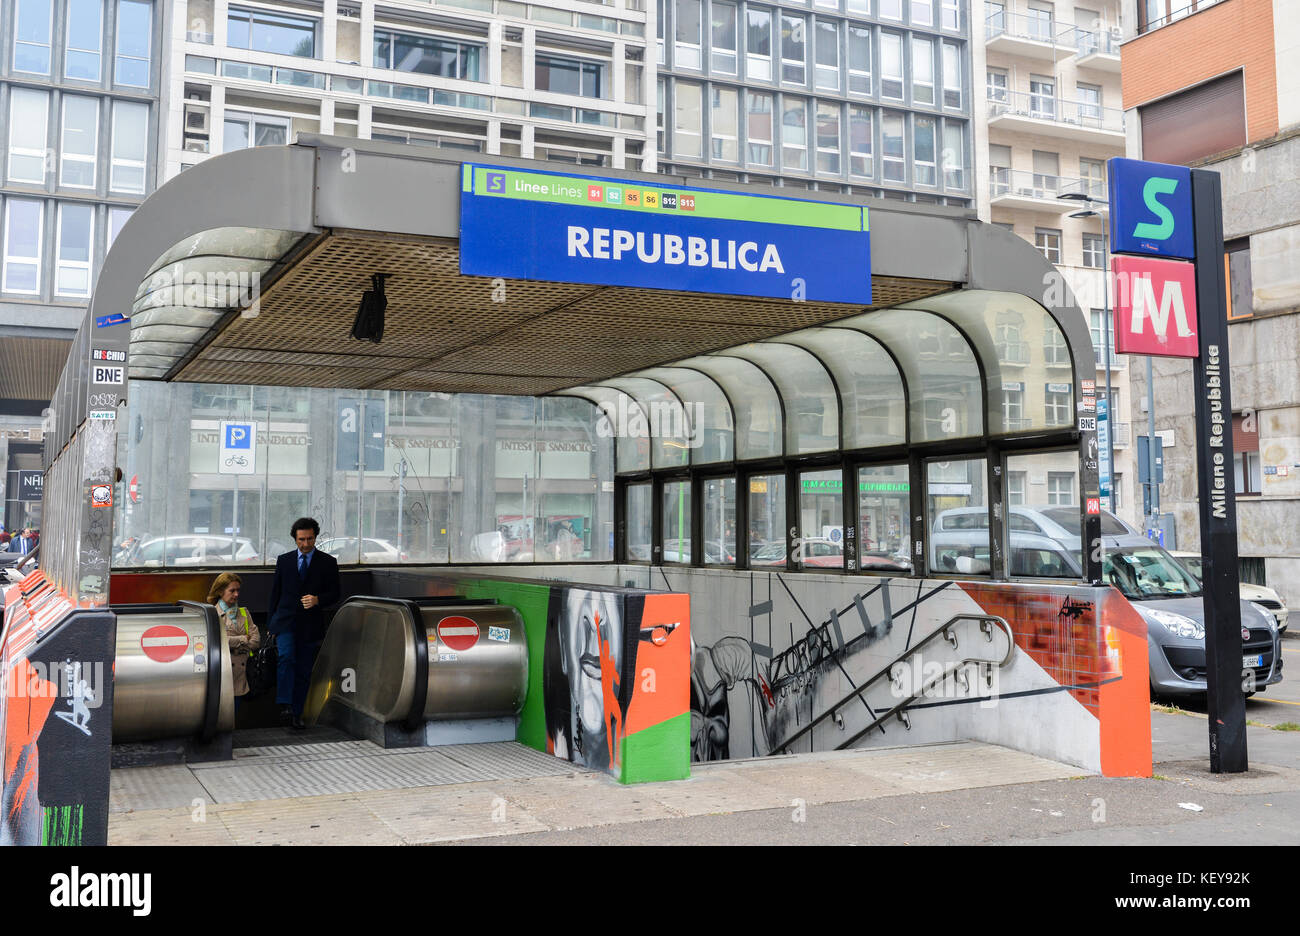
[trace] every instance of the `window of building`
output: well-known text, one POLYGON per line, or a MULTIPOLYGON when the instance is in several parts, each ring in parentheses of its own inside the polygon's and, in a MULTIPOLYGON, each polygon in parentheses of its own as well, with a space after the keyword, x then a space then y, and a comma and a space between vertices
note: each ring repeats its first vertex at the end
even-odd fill
POLYGON ((783 13, 781 17, 781 33, 782 81, 801 85, 806 83, 806 21, 805 17, 788 15, 783 13))
POLYGON ((946 42, 942 44, 943 66, 943 105, 948 108, 960 109, 962 105, 962 75, 960 47, 953 43, 946 42))
POLYGON ((962 190, 967 189, 966 164, 966 150, 964 138, 964 124, 949 120, 944 123, 944 145, 943 154, 944 184, 946 188, 962 190))
POLYGON ((882 79, 881 94, 884 99, 903 100, 903 46, 902 37, 896 34, 882 32, 880 38, 881 45, 882 79))
POLYGON ((1260 457, 1258 451, 1234 452, 1234 471, 1235 493, 1240 496, 1258 495, 1262 493, 1262 475, 1260 457))
POLYGON ((806 171, 808 167, 807 149, 808 145, 808 103, 805 99, 787 95, 782 98, 782 167, 788 169, 806 171))
POLYGON ((118 0, 116 28, 116 53, 114 71, 114 82, 119 85, 146 88, 150 86, 150 71, 152 28, 152 4, 143 0, 118 0))
POLYGON ((1078 83, 1076 87, 1077 92, 1078 110, 1079 118, 1084 121, 1088 121, 1095 125, 1100 123, 1102 116, 1102 91, 1101 86, 1078 83))
POLYGON ((986 33, 987 37, 992 38, 1001 34, 1005 31, 1006 21, 1006 8, 1005 3, 994 0, 986 0, 985 5, 986 33))
POLYGON ((868 108, 850 104, 849 111, 849 170, 851 175, 870 179, 874 174, 873 161, 873 111, 868 108))
POLYGON ((93 229, 94 209, 92 205, 69 203, 59 205, 58 225, 56 238, 58 249, 55 282, 55 295, 71 297, 89 297, 91 284, 91 259, 93 255, 93 229))
POLYGON ((861 27, 849 26, 847 31, 848 41, 848 63, 849 71, 848 82, 850 93, 872 94, 871 65, 872 60, 871 47, 872 41, 871 30, 861 27))
POLYGON ((710 128, 711 140, 711 151, 714 159, 735 162, 739 162, 738 103, 738 90, 730 88, 723 88, 714 86, 712 90, 712 104, 710 128))
POLYGON ((1225 244, 1225 257, 1227 284, 1227 318, 1234 319, 1250 317, 1253 313, 1253 289, 1251 271, 1251 259, 1249 238, 1242 238, 1225 244))
POLYGON ((676 0, 675 9, 675 32, 674 61, 676 66, 698 70, 701 66, 701 34, 702 28, 700 0, 676 0))
POLYGON ((1030 85, 1030 116, 1045 119, 1055 119, 1055 83, 1053 78, 1041 76, 1031 76, 1030 85))
POLYGON ((903 182, 905 178, 904 119, 902 114, 887 111, 882 114, 882 148, 883 180, 891 182, 903 182))
POLYGON ((602 98, 604 94, 604 64, 564 58, 551 55, 538 54, 535 59, 535 88, 539 90, 592 98, 602 98))
POLYGON ((51 66, 52 0, 15 0, 14 50, 12 67, 14 71, 34 74, 49 75, 51 66))
POLYGON ((1096 362, 1099 366, 1103 365, 1105 360, 1104 355, 1106 344, 1106 334, 1109 333, 1109 344, 1111 352, 1111 360, 1115 360, 1114 343, 1113 311, 1097 309, 1090 309, 1090 331, 1096 362))
POLYGON ((1024 506, 1027 471, 1008 471, 1006 475, 1005 490, 1006 502, 1008 506, 1024 506))
POLYGON ((663 0, 657 0, 656 7, 656 21, 657 63, 662 66, 666 64, 664 35, 666 18, 665 7, 663 0))
POLYGON ((806 471, 799 474, 799 543, 794 558, 799 566, 808 569, 843 568, 844 560, 842 548, 843 536, 843 473, 838 469, 820 471, 806 471))
POLYGON ((932 41, 913 37, 912 46, 912 91, 913 103, 920 104, 933 105, 935 101, 934 70, 934 45, 932 41))
POLYGON ((144 195, 148 134, 149 106, 142 103, 115 101, 113 105, 112 158, 110 173, 110 187, 112 191, 144 195))
POLYGON ((316 23, 315 19, 241 8, 231 6, 228 12, 228 33, 227 44, 232 47, 254 51, 311 58, 316 57, 315 45, 316 23))
POLYGON ((936 126, 937 122, 935 118, 916 114, 913 118, 913 136, 914 182, 919 185, 937 186, 936 150, 936 126))
POLYGON ((816 72, 816 86, 821 89, 838 90, 840 73, 839 64, 839 30, 836 22, 819 19, 816 22, 816 45, 815 50, 816 72))
POLYGON ((1106 169, 1104 161, 1085 158, 1080 158, 1080 176, 1083 194, 1091 198, 1104 199, 1106 191, 1106 169))
POLYGON ((1030 38, 1042 41, 1051 41, 1053 37, 1053 7, 1039 4, 1030 4, 1026 18, 1028 34, 1030 38))
POLYGON ((847 8, 849 12, 864 16, 869 16, 871 11, 870 8, 870 0, 846 0, 847 8))
POLYGON ((841 109, 839 104, 827 102, 817 102, 817 168, 819 172, 837 175, 841 174, 840 155, 840 129, 841 109))
POLYGON ((1061 231, 1056 229, 1035 228, 1035 245, 1048 261, 1058 265, 1061 261, 1061 231))
POLYGON ((133 209, 113 207, 109 209, 108 220, 107 248, 111 248, 116 238, 133 213, 133 209))
POLYGON ((988 69, 986 73, 986 95, 989 102, 1004 103, 1009 103, 1008 71, 1000 69, 988 69))
POLYGON ((710 4, 711 26, 711 70, 717 74, 735 75, 737 71, 737 8, 735 3, 715 1, 710 4))
POLYGON ((984 458, 952 460, 926 462, 926 529, 932 530, 929 570, 943 574, 987 574, 990 570, 990 549, 987 492, 987 463, 984 458))
POLYGON ((690 82, 677 81, 674 88, 674 122, 673 151, 676 156, 700 159, 703 155, 702 148, 702 85, 690 82))
POLYGON ((1174 94, 1154 103, 1140 107, 1143 159, 1176 164, 1184 164, 1245 145, 1247 140, 1243 74, 1238 71, 1174 94))
MULTIPOLYGON (((1044 354, 1045 362, 1048 366, 1057 365, 1063 365, 1067 366, 1071 363, 1068 346, 1062 334, 1055 329, 1048 329, 1044 335, 1044 354)), ((1063 384, 1049 384, 1049 391, 1054 393, 1050 388, 1055 387, 1064 387, 1067 392, 1070 386, 1063 384)))
POLYGON ((1085 233, 1082 237, 1083 255, 1083 266, 1098 269, 1102 269, 1105 261, 1105 239, 1102 235, 1085 233))
POLYGON ((756 7, 747 7, 746 12, 747 31, 746 56, 746 66, 747 76, 753 79, 768 81, 772 80, 772 13, 768 9, 756 7))
POLYGON ((896 20, 901 21, 903 18, 903 0, 878 0, 877 6, 878 14, 881 18, 896 20))
MULTIPOLYGON (((1070 424, 1071 384, 1049 383, 1045 387, 1045 418, 1047 426, 1052 427, 1070 424)), ((1062 340, 1059 346, 1053 346, 1054 351, 1065 347, 1062 340)), ((1052 332, 1055 336, 1059 339, 1059 334, 1052 332)), ((1062 360, 1055 363, 1067 363, 1062 360)))
POLYGON ((748 480, 749 498, 748 509, 750 567, 762 567, 785 566, 787 561, 785 516, 786 512, 785 476, 781 474, 751 476, 748 480))
POLYGON ((950 30, 956 30, 960 29, 960 0, 941 0, 941 23, 943 29, 950 30))
POLYGON ((1024 427, 1025 423, 1023 416, 1024 392, 1023 382, 1004 381, 1002 385, 1002 402, 1004 429, 1008 431, 1018 430, 1024 427))
POLYGON ((10 104, 9 136, 7 178, 13 182, 44 184, 48 131, 49 92, 13 87, 11 91, 10 104))
POLYGON ((223 153, 256 146, 285 145, 288 141, 290 130, 290 123, 287 118, 227 111, 224 124, 224 144, 223 153))
POLYGON ((666 79, 661 77, 657 79, 657 109, 656 116, 657 138, 657 153, 666 155, 665 140, 665 122, 664 118, 665 110, 666 79))
POLYGON ((1055 506, 1078 506, 1074 493, 1074 472, 1048 472, 1047 504, 1055 506))
POLYGON ((773 102, 771 94, 750 91, 746 91, 747 111, 747 161, 751 164, 769 167, 773 165, 773 102))
POLYGON ((691 482, 666 482, 662 489, 662 510, 663 538, 661 559, 665 563, 678 563, 689 564, 691 560, 691 482))
POLYGON ((43 238, 43 202, 33 200, 10 198, 5 200, 4 252, 3 271, 0 277, 0 292, 36 295, 40 293, 41 249, 43 238))
POLYGON ((1040 198, 1054 198, 1059 189, 1059 154, 1054 152, 1033 150, 1032 154, 1033 166, 1033 194, 1040 198))
POLYGON ((704 532, 703 561, 705 565, 736 565, 736 479, 732 477, 705 478, 701 484, 703 495, 703 528, 704 532))
POLYGON ((650 483, 628 485, 625 492, 626 516, 626 562, 648 562, 651 558, 652 518, 652 491, 650 483))
POLYGON ((373 61, 374 67, 480 82, 480 66, 483 50, 482 46, 450 39, 422 35, 401 33, 376 29, 374 36, 373 61))
POLYGON ((65 78, 99 82, 101 75, 100 60, 103 26, 102 18, 103 14, 102 0, 68 0, 67 13, 65 63, 65 78))
POLYGON ((913 26, 932 26, 934 22, 933 0, 911 0, 911 22, 913 26))
POLYGON ((98 135, 98 123, 99 101, 93 97, 65 96, 63 100, 59 184, 66 187, 93 189, 95 185, 98 135))

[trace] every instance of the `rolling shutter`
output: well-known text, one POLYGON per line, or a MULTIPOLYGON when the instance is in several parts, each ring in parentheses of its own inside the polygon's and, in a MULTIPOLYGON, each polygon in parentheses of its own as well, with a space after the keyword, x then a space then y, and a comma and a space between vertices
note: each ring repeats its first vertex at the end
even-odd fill
POLYGON ((1218 153, 1245 145, 1247 141, 1244 108, 1244 86, 1241 72, 1237 72, 1184 91, 1165 99, 1139 108, 1142 130, 1143 159, 1157 162, 1184 164, 1218 153))

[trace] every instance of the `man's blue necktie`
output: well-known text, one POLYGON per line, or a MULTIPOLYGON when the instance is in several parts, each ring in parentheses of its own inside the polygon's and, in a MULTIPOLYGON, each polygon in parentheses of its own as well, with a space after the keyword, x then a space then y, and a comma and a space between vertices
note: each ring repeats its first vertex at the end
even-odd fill
POLYGON ((298 568, 300 578, 305 578, 308 562, 306 554, 300 554, 298 568))

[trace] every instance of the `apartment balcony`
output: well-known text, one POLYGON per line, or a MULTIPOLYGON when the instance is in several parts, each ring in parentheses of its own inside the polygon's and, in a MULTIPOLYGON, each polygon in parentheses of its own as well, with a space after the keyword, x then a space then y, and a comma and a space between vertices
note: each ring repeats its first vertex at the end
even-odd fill
POLYGON ((1076 27, 1068 27, 1060 36, 1074 48, 1077 66, 1098 72, 1116 75, 1120 74, 1120 57, 1119 38, 1117 34, 1105 29, 1094 30, 1076 27))
POLYGON ((1055 213, 1078 210, 1079 202, 1059 200, 1059 196, 1066 193, 1082 193, 1094 198, 1104 199, 1105 186, 1094 182, 1002 167, 990 167, 989 191, 991 206, 1055 213))
POLYGON ((988 52, 996 52, 1019 57, 1055 62, 1074 53, 1074 47, 1068 38, 1062 36, 1062 25, 1049 16, 1032 16, 1018 13, 996 12, 986 18, 986 48, 988 52))
POLYGON ((1125 146, 1124 115, 1121 109, 1103 107, 1096 104, 1075 102, 1040 94, 1021 92, 995 91, 987 97, 989 130, 999 129, 1019 133, 1027 133, 1080 143, 1112 147, 1121 152, 1125 146))

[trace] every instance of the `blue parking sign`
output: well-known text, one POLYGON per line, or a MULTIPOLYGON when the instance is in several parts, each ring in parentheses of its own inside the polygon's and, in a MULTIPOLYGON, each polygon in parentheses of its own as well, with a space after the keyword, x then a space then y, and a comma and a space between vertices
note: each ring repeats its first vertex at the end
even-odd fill
POLYGON ((253 434, 251 424, 233 423, 225 423, 225 430, 226 436, 223 444, 226 449, 249 449, 252 444, 253 434))

